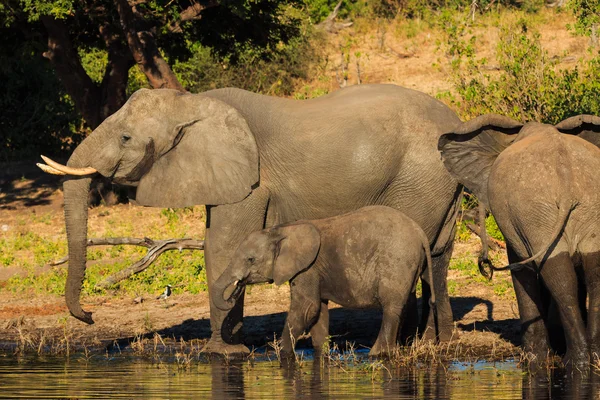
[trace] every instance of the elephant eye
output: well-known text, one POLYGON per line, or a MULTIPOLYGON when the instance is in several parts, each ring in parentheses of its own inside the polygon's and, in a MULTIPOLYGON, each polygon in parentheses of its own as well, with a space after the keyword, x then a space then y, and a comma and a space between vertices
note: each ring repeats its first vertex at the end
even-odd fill
POLYGON ((250 257, 249 256, 248 261, 250 264, 254 264, 255 260, 255 257, 250 257))
POLYGON ((121 138, 123 144, 128 142, 131 138, 131 136, 127 134, 123 134, 121 138))

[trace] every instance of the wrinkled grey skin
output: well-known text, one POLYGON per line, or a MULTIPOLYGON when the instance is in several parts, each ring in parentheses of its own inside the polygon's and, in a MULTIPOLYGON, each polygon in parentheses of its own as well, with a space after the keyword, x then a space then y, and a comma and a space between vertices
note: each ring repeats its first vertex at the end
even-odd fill
POLYGON ((439 146, 443 160, 451 173, 489 207, 506 239, 509 261, 518 302, 525 349, 544 359, 549 351, 547 325, 551 323, 538 276, 555 301, 565 333, 567 346, 564 362, 571 366, 586 366, 591 357, 600 355, 600 203, 600 180, 597 173, 600 167, 600 150, 589 140, 600 132, 600 119, 590 116, 578 116, 564 121, 556 127, 537 123, 520 124, 508 118, 495 115, 484 115, 464 124, 452 133, 440 137, 439 146), (589 294, 589 302, 587 324, 582 315, 582 305, 585 313, 585 288, 589 294))
MULTIPOLYGON (((318 99, 300 101, 263 96, 237 89, 221 89, 199 94, 184 94, 168 89, 137 91, 121 109, 102 123, 73 153, 68 163, 72 167, 92 167, 118 182, 137 187, 136 201, 143 206, 178 207, 207 204, 206 257, 208 283, 211 302, 211 326, 213 334, 206 351, 234 353, 248 350, 239 344, 243 305, 243 295, 228 313, 214 307, 213 283, 226 268, 237 245, 251 232, 281 223, 303 219, 318 219, 342 214, 367 205, 382 204, 401 210, 420 225, 428 237, 432 252, 440 338, 447 339, 451 337, 452 317, 446 286, 447 268, 452 249, 455 220, 463 187, 444 169, 436 148, 438 137, 461 122, 449 108, 426 94, 392 85, 361 85, 340 90, 318 99)), ((71 313, 80 320, 92 323, 91 315, 81 308, 79 298, 85 273, 87 226, 87 194, 91 178, 76 178, 64 182, 65 212, 70 260, 65 300, 71 313)), ((424 314, 430 327, 434 322, 426 309, 424 314)), ((411 310, 417 306, 413 296, 411 310)), ((424 284, 426 297, 429 286, 424 284)))
POLYGON ((348 308, 383 308, 382 325, 377 339, 369 354, 375 356, 387 353, 395 345, 402 311, 410 296, 414 291, 423 265, 431 266, 429 241, 420 227, 403 213, 385 206, 370 206, 340 216, 317 220, 305 220, 277 226, 252 233, 242 242, 235 252, 229 266, 214 284, 216 307, 228 312, 234 305, 236 298, 247 284, 275 282, 278 286, 290 280, 291 302, 282 337, 282 352, 293 353, 293 343, 305 330, 310 329, 314 348, 318 353, 327 339, 329 321, 327 304, 329 300, 348 308))

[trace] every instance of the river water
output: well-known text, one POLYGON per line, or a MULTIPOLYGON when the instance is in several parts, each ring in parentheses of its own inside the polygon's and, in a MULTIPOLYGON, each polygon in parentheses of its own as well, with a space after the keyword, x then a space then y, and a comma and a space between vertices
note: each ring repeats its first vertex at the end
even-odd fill
POLYGON ((426 366, 402 368, 379 362, 359 361, 350 365, 328 366, 308 358, 300 364, 291 362, 283 365, 275 360, 225 362, 221 359, 211 361, 185 360, 154 360, 124 356, 114 357, 107 355, 88 358, 74 356, 69 358, 0 356, 0 398, 42 398, 132 398, 155 399, 354 399, 376 398, 439 399, 518 399, 597 398, 599 392, 595 374, 590 378, 566 378, 564 372, 556 370, 537 378, 522 372, 514 361, 497 362, 453 363, 431 367, 426 366))

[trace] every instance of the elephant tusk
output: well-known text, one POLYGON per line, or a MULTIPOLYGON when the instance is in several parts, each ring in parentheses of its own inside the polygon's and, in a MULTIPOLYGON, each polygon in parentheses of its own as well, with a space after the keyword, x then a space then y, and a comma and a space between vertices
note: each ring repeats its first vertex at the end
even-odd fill
MULTIPOLYGON (((97 172, 97 170, 91 167, 78 168, 68 167, 54 161, 49 158, 42 155, 41 158, 45 161, 47 165, 55 170, 64 174, 75 175, 80 176, 89 175, 97 172)), ((42 167, 38 164, 39 167, 46 172, 52 173, 56 174, 56 172, 50 172, 46 169, 42 167)))
POLYGON ((239 282, 239 280, 237 280, 232 284, 235 286, 237 286, 239 282))
POLYGON ((45 172, 50 174, 57 175, 65 175, 67 174, 63 172, 55 169, 45 164, 40 163, 36 163, 37 166, 45 172))

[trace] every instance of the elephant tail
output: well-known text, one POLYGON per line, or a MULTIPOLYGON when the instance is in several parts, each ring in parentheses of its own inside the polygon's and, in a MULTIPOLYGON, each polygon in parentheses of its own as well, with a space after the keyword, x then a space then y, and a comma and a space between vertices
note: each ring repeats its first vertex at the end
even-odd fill
MULTIPOLYGON (((418 225, 414 223, 418 231, 421 238, 422 246, 426 256, 426 267, 428 271, 428 276, 430 287, 430 298, 429 300, 430 312, 432 312, 434 324, 434 332, 436 338, 439 332, 438 327, 438 323, 436 301, 435 290, 435 286, 433 276, 433 266, 429 240, 426 235, 418 225)), ((421 271, 421 276, 424 271, 421 271)))
POLYGON ((532 256, 524 260, 514 263, 513 263, 501 268, 494 267, 494 270, 498 271, 505 270, 517 271, 527 267, 531 268, 528 264, 542 257, 542 261, 548 254, 547 254, 560 238, 563 231, 568 221, 568 219, 572 211, 577 207, 578 203, 577 201, 572 201, 570 205, 568 203, 558 204, 559 213, 555 227, 550 237, 551 239, 542 249, 532 256))
MULTIPOLYGON (((425 234, 419 226, 415 222, 415 225, 418 229, 422 244, 426 257, 426 267, 428 271, 428 277, 430 282, 431 292, 430 302, 432 307, 434 307, 436 302, 435 295, 433 276, 432 265, 432 259, 431 252, 429 244, 429 240, 425 234)), ((422 273, 425 271, 421 271, 421 275, 422 273)))
POLYGON ((491 280, 493 276, 493 273, 496 268, 493 264, 489 257, 489 251, 488 238, 486 226, 486 209, 484 204, 479 199, 478 210, 478 219, 480 227, 480 231, 479 234, 482 246, 481 252, 478 258, 478 267, 480 272, 483 276, 489 280, 491 280))

